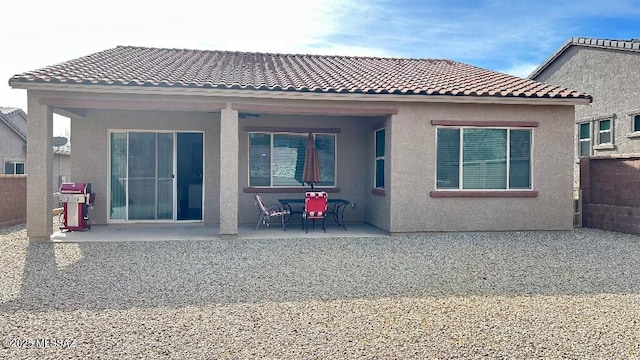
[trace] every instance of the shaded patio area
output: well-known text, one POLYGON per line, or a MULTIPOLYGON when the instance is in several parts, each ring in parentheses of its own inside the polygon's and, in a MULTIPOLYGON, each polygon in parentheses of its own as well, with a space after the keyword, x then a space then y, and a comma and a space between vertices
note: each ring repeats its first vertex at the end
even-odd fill
MULTIPOLYGON (((62 232, 58 230, 51 235, 52 242, 67 242, 71 243, 84 242, 139 241, 214 240, 221 240, 219 226, 208 226, 201 223, 185 224, 172 224, 128 224, 94 225, 89 231, 62 232)), ((327 233, 322 232, 321 225, 316 224, 316 229, 310 229, 307 234, 301 229, 300 224, 291 224, 284 232, 277 224, 266 227, 262 226, 256 230, 254 224, 247 224, 239 225, 237 239, 246 240, 320 238, 342 238, 381 237, 388 236, 387 232, 371 225, 364 223, 347 223, 347 231, 327 221, 327 233)))

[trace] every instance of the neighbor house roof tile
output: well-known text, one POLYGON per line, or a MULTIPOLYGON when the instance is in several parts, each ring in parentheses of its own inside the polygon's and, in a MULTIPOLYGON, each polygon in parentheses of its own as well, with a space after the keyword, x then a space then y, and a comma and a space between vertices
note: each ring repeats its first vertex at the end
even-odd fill
POLYGON ((573 37, 568 40, 548 58, 527 77, 531 79, 535 79, 539 75, 564 52, 571 46, 576 46, 588 48, 595 48, 611 50, 623 51, 639 53, 640 51, 640 39, 621 40, 601 39, 597 38, 573 37))
POLYGON ((124 46, 114 48, 55 65, 13 76, 8 82, 12 85, 22 83, 105 85, 145 87, 198 88, 329 93, 422 95, 430 96, 445 95, 487 97, 498 97, 590 99, 590 96, 576 91, 492 71, 450 60, 304 55, 152 48, 124 46))
POLYGON ((0 107, 0 120, 4 122, 7 126, 15 132, 25 141, 27 137, 26 130, 22 128, 15 123, 13 119, 14 117, 19 116, 23 117, 26 121, 27 117, 22 109, 13 107, 0 107))

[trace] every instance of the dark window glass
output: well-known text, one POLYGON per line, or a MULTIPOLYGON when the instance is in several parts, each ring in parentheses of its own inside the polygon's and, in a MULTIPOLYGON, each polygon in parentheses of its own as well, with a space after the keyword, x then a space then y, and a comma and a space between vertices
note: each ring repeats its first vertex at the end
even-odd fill
MULTIPOLYGON (((308 134, 260 133, 250 133, 249 138, 250 153, 249 158, 249 186, 304 186, 303 177, 304 164, 308 134)), ((315 185, 328 186, 335 186, 335 143, 336 139, 335 135, 316 134, 315 138, 320 166, 321 181, 315 185)))
POLYGON ((460 135, 460 129, 448 129, 442 128, 437 130, 437 188, 442 189, 455 189, 459 188, 460 135))
POLYGON ((514 189, 527 189, 531 188, 531 158, 531 131, 527 130, 510 130, 510 152, 509 175, 509 188, 514 189))
POLYGON ((249 167, 249 186, 270 186, 271 162, 271 138, 270 134, 256 133, 251 133, 249 136, 250 144, 249 167))
POLYGON ((7 162, 5 164, 5 174, 14 174, 14 168, 13 163, 7 162))
POLYGON ((385 156, 385 129, 381 129, 377 131, 376 132, 376 157, 381 157, 385 156))
POLYGON ((437 189, 531 189, 531 152, 532 134, 531 130, 511 130, 505 129, 471 128, 460 129, 440 128, 437 132, 437 189), (462 131, 462 155, 460 144, 460 131, 462 131), (459 183, 461 169, 463 182, 461 187, 459 183), (462 158, 462 167, 459 166, 462 158))
POLYGON ((464 189, 506 189, 507 143, 507 130, 499 129, 464 129, 463 134, 463 185, 464 189))

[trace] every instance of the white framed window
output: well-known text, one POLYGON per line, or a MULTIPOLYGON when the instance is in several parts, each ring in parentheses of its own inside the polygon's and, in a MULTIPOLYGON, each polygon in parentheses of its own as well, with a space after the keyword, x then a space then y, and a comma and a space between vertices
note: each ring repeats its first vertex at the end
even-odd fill
POLYGON ((598 131, 597 135, 597 145, 609 144, 613 144, 613 136, 612 127, 613 123, 612 119, 602 119, 597 121, 597 127, 598 131))
POLYGON ((639 133, 640 131, 640 113, 638 114, 632 114, 631 117, 631 132, 634 133, 639 133))
POLYGON ((532 189, 532 129, 510 128, 460 127, 438 127, 436 131, 437 163, 436 188, 440 190, 513 190, 532 189))
POLYGON ((25 163, 23 162, 5 162, 5 174, 25 174, 25 163))
MULTIPOLYGON (((249 187, 282 187, 305 186, 302 179, 308 134, 304 133, 272 132, 249 132, 249 187)), ((316 186, 335 187, 336 175, 336 134, 314 133, 320 166, 321 180, 316 186)))
POLYGON ((384 189, 385 185, 384 179, 385 157, 386 150, 385 149, 386 131, 384 127, 379 129, 375 130, 375 159, 374 182, 374 188, 384 189))
POLYGON ((586 122, 578 124, 579 148, 579 156, 582 157, 591 156, 591 122, 586 122))

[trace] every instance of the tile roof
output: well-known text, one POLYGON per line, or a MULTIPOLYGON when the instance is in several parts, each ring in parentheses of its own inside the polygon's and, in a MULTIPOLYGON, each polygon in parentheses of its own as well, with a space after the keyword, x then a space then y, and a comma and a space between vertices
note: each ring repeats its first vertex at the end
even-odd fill
POLYGON ((20 108, 14 107, 0 107, 0 113, 4 115, 10 116, 17 112, 22 111, 20 108))
POLYGON ((22 116, 26 121, 27 116, 22 109, 18 108, 10 107, 0 107, 0 120, 2 121, 10 128, 15 132, 26 142, 27 136, 26 131, 16 124, 12 119, 16 116, 22 116))
POLYGON ((25 86, 38 83, 55 84, 107 85, 116 86, 254 90, 325 93, 423 95, 433 96, 442 95, 489 97, 592 99, 589 95, 561 87, 512 76, 449 60, 302 55, 155 48, 120 46, 55 65, 13 76, 9 81, 11 87, 19 83, 25 86))
POLYGON ((640 39, 621 40, 601 39, 597 38, 573 37, 568 40, 546 60, 527 77, 530 79, 534 79, 571 46, 575 46, 595 48, 614 50, 634 52, 640 53, 640 39))

